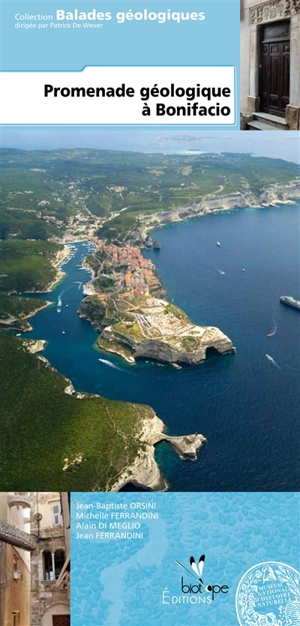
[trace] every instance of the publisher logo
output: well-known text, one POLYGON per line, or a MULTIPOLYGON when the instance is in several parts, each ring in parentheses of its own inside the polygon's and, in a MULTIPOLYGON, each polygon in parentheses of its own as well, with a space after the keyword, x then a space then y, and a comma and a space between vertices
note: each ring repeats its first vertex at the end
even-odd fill
POLYGON ((240 626, 300 626, 300 574, 293 568, 283 563, 278 562, 268 561, 259 564, 253 567, 246 572, 239 583, 236 595, 236 610, 238 619, 240 626))
POLYGON ((203 571, 204 569, 205 555, 201 555, 198 561, 192 555, 189 560, 190 566, 188 567, 183 563, 177 560, 175 562, 184 572, 180 579, 180 589, 181 595, 171 595, 167 586, 163 592, 163 604, 209 604, 215 601, 218 596, 222 597, 223 595, 228 593, 229 587, 227 584, 204 581, 203 571))
POLYGON ((203 582, 201 578, 203 572, 205 559, 205 555, 203 555, 199 558, 199 562, 197 564, 195 559, 192 555, 190 558, 190 562, 191 570, 187 569, 183 564, 176 560, 175 562, 181 567, 187 571, 192 576, 200 581, 203 586, 203 582))

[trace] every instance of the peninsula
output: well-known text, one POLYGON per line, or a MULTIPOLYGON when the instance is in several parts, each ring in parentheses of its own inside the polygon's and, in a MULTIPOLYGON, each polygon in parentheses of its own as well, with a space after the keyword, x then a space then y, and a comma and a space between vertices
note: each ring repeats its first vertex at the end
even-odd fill
POLYGON ((207 350, 212 349, 221 354, 234 351, 231 340, 217 328, 210 326, 198 326, 192 323, 182 310, 163 298, 164 292, 163 286, 158 278, 155 265, 148 259, 144 259, 139 248, 128 245, 107 244, 104 240, 100 240, 98 249, 94 255, 87 258, 87 262, 93 271, 93 279, 87 289, 88 293, 94 290, 99 292, 87 296, 82 302, 79 315, 91 321, 100 333, 98 344, 101 349, 118 354, 130 363, 134 364, 136 358, 148 358, 173 364, 185 363, 192 365, 205 360, 207 350))
POLYGON ((37 491, 42 483, 53 490, 57 487, 66 491, 82 490, 116 491, 129 482, 153 490, 166 490, 168 485, 157 465, 154 455, 156 443, 164 440, 174 447, 180 458, 193 460, 197 458, 197 452, 205 441, 205 437, 196 433, 179 437, 168 436, 164 424, 151 407, 134 403, 108 400, 97 395, 76 392, 70 381, 57 372, 40 352, 44 347, 44 342, 1 335, 0 340, 0 383, 2 400, 0 454, 0 484, 2 489, 22 487, 25 491, 29 485, 37 491), (12 432, 17 446, 11 446, 12 432))
POLYGON ((0 489, 38 490, 41 484, 50 491, 118 490, 129 482, 150 489, 167 489, 166 481, 155 462, 154 449, 158 443, 164 441, 173 446, 180 458, 194 460, 206 437, 193 432, 179 437, 170 436, 161 420, 150 406, 107 399, 99 396, 76 391, 70 381, 56 371, 39 352, 44 346, 43 337, 33 342, 7 335, 7 329, 22 332, 30 329, 27 318, 48 304, 46 295, 36 298, 37 293, 48 293, 63 277, 61 263, 65 261, 69 249, 64 245, 86 240, 94 242, 96 250, 84 260, 84 266, 92 271, 92 279, 85 287, 78 315, 88 319, 98 330, 98 348, 119 355, 133 365, 138 358, 152 359, 178 366, 182 364, 194 365, 204 360, 210 349, 222 354, 233 351, 232 341, 219 328, 195 325, 180 308, 168 301, 154 264, 142 256, 142 248, 151 246, 159 248, 159 242, 152 242, 151 230, 162 225, 212 213, 247 207, 266 207, 279 203, 283 205, 295 202, 300 196, 299 168, 296 164, 247 154, 213 153, 178 154, 142 153, 81 149, 45 150, 28 150, 2 149, 0 153, 2 178, 1 183, 0 240, 1 269, 0 282, 0 330, 1 394, 0 489))

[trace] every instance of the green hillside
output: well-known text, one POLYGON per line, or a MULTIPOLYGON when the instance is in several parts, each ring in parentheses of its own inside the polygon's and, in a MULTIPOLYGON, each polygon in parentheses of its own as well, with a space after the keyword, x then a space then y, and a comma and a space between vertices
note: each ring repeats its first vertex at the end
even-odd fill
POLYGON ((42 241, 25 241, 16 240, 12 241, 0 241, 0 262, 1 266, 0 283, 0 292, 18 292, 44 291, 55 278, 56 274, 56 270, 51 263, 62 246, 54 243, 42 241))
POLYGON ((5 329, 10 326, 15 329, 22 331, 30 329, 30 325, 25 318, 34 314, 39 309, 45 305, 45 301, 40 299, 32 298, 28 298, 5 294, 6 293, 0 293, 0 329, 5 329))
POLYGON ((207 194, 230 193, 248 188, 258 193, 266 186, 275 183, 288 183, 300 173, 296 164, 277 159, 253 157, 248 154, 223 153, 179 154, 143 153, 88 149, 38 150, 28 151, 24 150, 2 149, 0 153, 0 166, 2 173, 0 192, 0 237, 7 239, 13 237, 42 239, 62 233, 66 229, 68 218, 80 213, 87 218, 92 215, 103 218, 126 207, 126 212, 116 217, 98 233, 102 236, 114 236, 117 232, 122 239, 134 224, 137 217, 144 213, 187 206, 199 201, 207 194))
POLYGON ((79 399, 64 392, 67 382, 63 377, 51 369, 36 356, 28 353, 20 339, 2 336, 0 340, 0 381, 1 407, 0 428, 1 432, 0 445, 0 490, 35 491, 42 487, 50 491, 76 491, 103 490, 114 481, 123 468, 134 461, 142 444, 136 439, 136 431, 141 418, 152 418, 153 412, 149 407, 121 402, 111 401, 98 397, 90 397, 79 399), (75 470, 63 471, 64 459, 74 460, 78 455, 82 455, 82 463, 75 470))

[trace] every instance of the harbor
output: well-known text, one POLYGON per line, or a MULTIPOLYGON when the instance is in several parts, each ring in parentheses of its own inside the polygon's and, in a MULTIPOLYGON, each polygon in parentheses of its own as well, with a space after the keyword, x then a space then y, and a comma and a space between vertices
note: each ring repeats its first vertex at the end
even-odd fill
POLYGON ((279 298, 285 293, 297 296, 299 277, 296 271, 298 259, 298 232, 300 205, 258 210, 245 210, 209 216, 188 222, 167 226, 154 233, 152 238, 162 242, 159 254, 152 249, 143 251, 144 257, 152 260, 167 291, 168 300, 183 308, 194 323, 218 325, 231 337, 237 349, 236 356, 210 354, 205 362, 196 366, 184 366, 179 369, 147 359, 138 361, 134 367, 119 357, 99 350, 96 345, 98 334, 92 325, 77 315, 84 294, 83 289, 91 279, 91 274, 80 269, 88 252, 87 243, 76 242, 73 256, 63 267, 66 276, 54 290, 42 296, 53 303, 29 320, 33 328, 25 337, 47 341, 43 354, 56 369, 70 380, 77 392, 98 394, 116 400, 124 400, 151 405, 167 427, 165 434, 169 437, 183 436, 187 433, 202 433, 207 440, 192 463, 183 463, 170 445, 160 442, 155 445, 155 457, 170 490, 182 491, 257 490, 263 482, 265 488, 273 491, 293 488, 299 480, 296 464, 298 455, 296 427, 299 403, 299 349, 300 319, 295 310, 281 305, 279 298), (266 334, 273 331, 273 319, 278 327, 275 335, 270 338, 266 334), (59 295, 62 301, 60 314, 56 311, 59 295), (286 254, 286 237, 289 237, 289 255, 286 254), (218 274, 216 267, 222 268, 226 275, 218 274), (219 239, 222 247, 214 245, 219 239), (282 238, 283 226, 287 235, 282 238))

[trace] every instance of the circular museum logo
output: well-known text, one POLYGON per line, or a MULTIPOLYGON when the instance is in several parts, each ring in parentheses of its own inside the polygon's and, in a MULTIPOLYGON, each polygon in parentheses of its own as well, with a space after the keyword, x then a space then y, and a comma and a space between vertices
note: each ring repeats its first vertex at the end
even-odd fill
POLYGON ((238 586, 236 596, 236 610, 238 619, 240 626, 300 626, 300 574, 292 567, 283 563, 272 561, 267 561, 254 566, 247 571, 242 578, 238 586))

